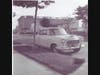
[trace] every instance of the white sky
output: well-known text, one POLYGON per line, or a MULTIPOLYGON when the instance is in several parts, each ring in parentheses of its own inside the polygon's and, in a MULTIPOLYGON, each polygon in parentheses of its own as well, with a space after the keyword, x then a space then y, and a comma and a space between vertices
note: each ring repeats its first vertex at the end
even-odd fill
MULTIPOLYGON (((73 16, 73 12, 74 13, 76 8, 79 6, 83 6, 87 4, 88 4, 88 0, 55 0, 55 3, 52 3, 43 9, 38 10, 38 16, 45 16, 58 17, 62 17, 73 16)), ((14 9, 12 11, 16 12, 17 15, 33 15, 34 17, 34 8, 25 8, 13 6, 12 8, 14 9)))
MULTIPOLYGON (((55 3, 53 3, 49 5, 43 9, 39 9, 38 12, 37 16, 38 15, 39 16, 43 16, 58 17, 69 17, 67 16, 71 17, 74 17, 74 15, 73 15, 75 11, 78 6, 83 6, 87 4, 88 4, 88 0, 55 0, 55 3)), ((24 8, 16 6, 12 6, 12 12, 16 12, 16 18, 15 16, 12 20, 12 22, 13 26, 12 24, 13 29, 18 25, 18 21, 17 20, 20 16, 25 15, 33 15, 34 17, 34 13, 35 9, 33 8, 24 8)))

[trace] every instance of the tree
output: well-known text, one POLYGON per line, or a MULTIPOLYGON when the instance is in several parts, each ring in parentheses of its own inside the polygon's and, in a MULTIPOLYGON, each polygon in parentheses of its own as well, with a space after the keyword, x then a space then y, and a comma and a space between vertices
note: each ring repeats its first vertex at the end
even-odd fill
POLYGON ((42 6, 39 4, 44 3, 44 5, 50 5, 50 3, 54 3, 56 1, 48 0, 39 0, 41 1, 37 0, 13 0, 13 5, 25 7, 29 8, 27 7, 35 7, 36 8, 35 11, 35 15, 34 28, 34 44, 35 42, 35 37, 36 31, 36 27, 37 13, 39 7, 40 9, 45 7, 46 6, 42 6))
POLYGON ((85 37, 88 38, 88 5, 86 5, 82 7, 79 6, 77 9, 75 14, 78 15, 75 17, 79 20, 82 20, 83 24, 85 31, 84 29, 85 33, 85 37))
POLYGON ((50 27, 51 23, 50 25, 50 19, 49 19, 45 17, 40 21, 40 24, 44 27, 50 27))
POLYGON ((64 19, 63 19, 65 23, 65 29, 69 34, 71 31, 70 26, 73 24, 74 18, 69 17, 64 19))
POLYGON ((73 20, 73 18, 68 18, 66 21, 66 27, 68 32, 70 32, 70 26, 73 20))
POLYGON ((82 7, 79 6, 76 10, 76 13, 74 14, 78 15, 75 17, 79 20, 83 20, 81 21, 85 24, 83 25, 88 25, 88 5, 86 5, 82 7))

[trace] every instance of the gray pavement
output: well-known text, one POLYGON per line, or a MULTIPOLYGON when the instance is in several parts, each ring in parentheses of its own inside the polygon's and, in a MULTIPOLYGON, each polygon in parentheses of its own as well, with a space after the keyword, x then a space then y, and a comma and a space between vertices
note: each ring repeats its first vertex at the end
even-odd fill
POLYGON ((81 67, 76 70, 76 71, 69 75, 88 75, 88 43, 84 43, 85 47, 81 49, 81 51, 75 54, 73 54, 73 57, 85 58, 85 63, 81 65, 81 67))
POLYGON ((13 75, 61 75, 61 74, 56 72, 49 68, 43 65, 42 65, 39 63, 33 60, 29 59, 26 57, 22 55, 17 52, 14 51, 13 56, 13 75))

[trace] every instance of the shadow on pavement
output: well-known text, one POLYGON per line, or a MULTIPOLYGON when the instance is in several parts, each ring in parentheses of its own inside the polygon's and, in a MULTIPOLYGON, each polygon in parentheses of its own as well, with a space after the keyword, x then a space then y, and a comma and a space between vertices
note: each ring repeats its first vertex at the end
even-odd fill
POLYGON ((62 74, 63 75, 68 75, 68 74, 73 72, 81 66, 85 61, 84 59, 74 58, 68 55, 58 54, 60 53, 54 53, 51 51, 46 49, 40 48, 36 47, 38 46, 31 47, 33 46, 14 46, 14 50, 15 50, 24 55, 30 58, 39 62, 39 63, 44 65, 62 74))

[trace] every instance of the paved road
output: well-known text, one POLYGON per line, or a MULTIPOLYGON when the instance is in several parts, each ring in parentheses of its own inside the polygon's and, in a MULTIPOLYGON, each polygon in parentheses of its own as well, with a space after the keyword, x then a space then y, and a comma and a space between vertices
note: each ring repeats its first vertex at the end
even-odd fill
MULTIPOLYGON (((14 67, 14 75, 60 75, 60 74, 48 68, 43 66, 44 65, 41 65, 38 63, 23 56, 18 53, 14 52, 14 65, 13 63, 14 67)), ((88 47, 87 43, 84 43, 85 45, 84 49, 83 47, 81 51, 72 55, 74 57, 79 57, 77 58, 81 57, 79 58, 85 58, 85 63, 78 69, 74 72, 69 75, 88 75, 88 49, 87 51, 88 47)))

